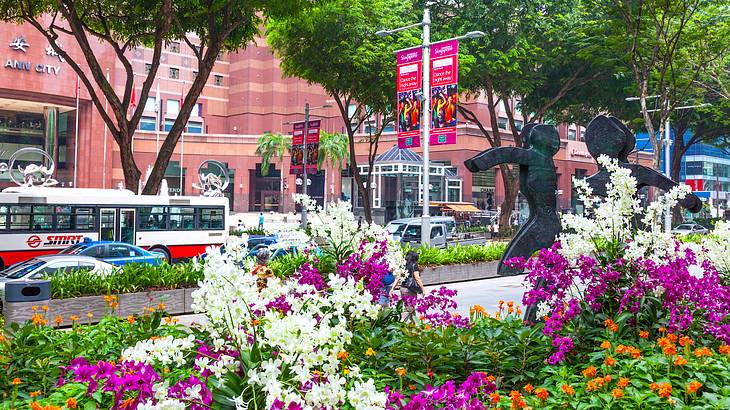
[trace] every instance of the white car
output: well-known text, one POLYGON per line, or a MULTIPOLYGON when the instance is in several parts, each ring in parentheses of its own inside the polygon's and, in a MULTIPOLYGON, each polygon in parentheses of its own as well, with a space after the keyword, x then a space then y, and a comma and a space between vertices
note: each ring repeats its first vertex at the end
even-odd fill
POLYGON ((692 223, 686 223, 679 225, 671 230, 672 234, 678 235, 697 234, 706 234, 710 231, 708 229, 698 224, 692 223))
POLYGON ((35 280, 72 270, 81 269, 87 269, 91 272, 101 274, 107 274, 113 271, 114 267, 112 264, 106 262, 89 256, 73 255, 43 255, 12 265, 0 273, 0 301, 4 300, 5 292, 5 283, 10 282, 35 280))

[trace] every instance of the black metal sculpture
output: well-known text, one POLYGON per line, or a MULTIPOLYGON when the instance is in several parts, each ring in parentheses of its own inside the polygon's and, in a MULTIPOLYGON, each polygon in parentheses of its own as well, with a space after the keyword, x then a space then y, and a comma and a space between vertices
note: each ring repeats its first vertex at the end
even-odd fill
MULTIPOLYGON (((637 181, 637 190, 647 186, 655 186, 667 192, 678 185, 669 178, 654 170, 641 165, 628 162, 628 155, 634 150, 636 141, 634 134, 620 121, 614 117, 608 117, 604 115, 599 115, 590 122, 585 132, 585 139, 588 150, 595 159, 602 155, 618 160, 620 166, 631 170, 632 175, 637 181)), ((606 169, 599 164, 598 172, 590 176, 586 180, 596 196, 607 197, 607 185, 610 181, 610 176, 606 169)), ((683 207, 694 213, 700 211, 702 207, 702 201, 694 194, 689 194, 678 202, 683 207)))
POLYGON ((497 269, 500 275, 515 275, 521 272, 505 265, 504 261, 514 257, 530 258, 535 251, 552 245, 561 229, 559 216, 556 211, 556 201, 557 179, 553 157, 558 152, 560 145, 558 132, 553 126, 538 124, 527 124, 521 132, 524 148, 512 147, 500 147, 489 149, 472 158, 465 161, 466 168, 473 172, 483 171, 504 163, 519 164, 520 180, 520 190, 528 202, 530 214, 528 219, 509 244, 497 269))

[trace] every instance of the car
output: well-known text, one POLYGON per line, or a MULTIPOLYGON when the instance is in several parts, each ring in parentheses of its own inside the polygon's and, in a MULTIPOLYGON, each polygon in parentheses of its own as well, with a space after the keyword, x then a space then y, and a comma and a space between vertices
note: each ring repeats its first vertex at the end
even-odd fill
POLYGON ((62 250, 59 254, 74 255, 80 255, 92 257, 108 262, 114 265, 120 266, 131 263, 146 263, 156 266, 161 264, 167 260, 166 254, 160 252, 150 251, 144 249, 124 242, 108 241, 94 241, 86 237, 83 241, 62 250))
MULTIPOLYGON (((416 225, 420 227, 422 220, 421 218, 403 218, 394 220, 388 223, 385 228, 386 233, 395 241, 401 241, 405 231, 412 226, 416 225)), ((446 216, 432 216, 430 219, 430 224, 440 224, 445 226, 446 230, 446 236, 451 239, 456 233, 457 225, 454 217, 446 216)))
POLYGON ((275 259, 289 254, 296 255, 298 254, 298 247, 283 247, 275 245, 271 246, 264 244, 259 244, 249 250, 248 257, 255 257, 258 251, 263 248, 268 248, 270 252, 269 260, 273 260, 275 259))
POLYGON ((671 232, 676 235, 699 234, 706 234, 710 231, 701 225, 694 223, 683 223, 674 228, 671 232))
POLYGON ((4 300, 5 290, 5 283, 9 282, 18 281, 36 280, 44 278, 71 270, 84 269, 94 273, 103 274, 107 274, 113 271, 114 267, 112 264, 92 257, 80 255, 48 255, 38 256, 15 264, 0 272, 0 301, 4 300))
MULTIPOLYGON (((440 248, 445 248, 447 245, 447 227, 442 224, 430 224, 430 246, 440 248)), ((413 246, 421 246, 421 224, 409 224, 403 232, 400 240, 402 243, 409 244, 413 246)))

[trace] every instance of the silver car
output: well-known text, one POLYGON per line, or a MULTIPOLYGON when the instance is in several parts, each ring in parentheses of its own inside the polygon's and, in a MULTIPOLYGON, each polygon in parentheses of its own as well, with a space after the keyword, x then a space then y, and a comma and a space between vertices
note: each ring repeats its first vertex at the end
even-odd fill
POLYGON ((706 234, 710 231, 708 229, 698 224, 692 223, 686 223, 679 225, 671 230, 672 234, 678 235, 697 234, 706 234))
POLYGON ((4 301, 5 291, 5 283, 13 281, 22 281, 35 280, 72 270, 81 269, 87 269, 91 272, 101 274, 107 274, 113 270, 114 266, 106 262, 91 257, 78 255, 43 255, 12 265, 0 273, 0 301, 4 301))

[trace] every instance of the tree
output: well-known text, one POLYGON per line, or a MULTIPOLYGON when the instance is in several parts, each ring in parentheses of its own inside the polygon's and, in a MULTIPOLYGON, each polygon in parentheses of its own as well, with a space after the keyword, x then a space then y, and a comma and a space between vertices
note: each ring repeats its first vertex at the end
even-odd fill
POLYGON ((283 194, 283 186, 284 180, 283 167, 284 155, 291 155, 292 145, 292 137, 279 134, 274 134, 267 132, 259 137, 255 153, 261 157, 261 174, 264 176, 268 175, 271 162, 280 163, 280 193, 281 197, 279 203, 283 205, 284 201, 283 194))
POLYGON ((315 6, 305 14, 292 18, 272 19, 267 26, 267 38, 275 53, 281 60, 281 67, 285 75, 305 79, 308 83, 320 85, 337 105, 343 122, 349 145, 349 166, 354 176, 354 181, 363 200, 363 210, 365 218, 368 222, 372 221, 371 178, 379 140, 384 128, 393 122, 396 114, 392 108, 395 97, 395 61, 394 50, 419 44, 413 33, 406 32, 397 37, 383 38, 376 36, 374 32, 382 28, 393 28, 418 20, 410 18, 412 5, 408 2, 393 0, 332 0, 315 6), (368 172, 363 176, 360 172, 355 148, 358 142, 367 144, 368 150, 367 156, 368 172), (374 127, 368 127, 364 136, 358 132, 363 123, 372 119, 377 120, 374 127))
POLYGON ((594 0, 592 7, 600 12, 594 22, 595 32, 606 45, 604 56, 623 59, 634 81, 634 88, 638 95, 643 122, 654 151, 654 168, 659 168, 662 141, 657 136, 663 135, 666 121, 677 107, 685 104, 694 83, 710 68, 723 58, 729 50, 727 42, 730 16, 727 0, 594 0), (656 95, 654 108, 648 105, 651 95, 656 95))
MULTIPOLYGON (((332 181, 334 181, 334 175, 342 170, 343 165, 346 164, 349 158, 349 144, 347 135, 339 133, 328 133, 325 131, 321 131, 319 146, 319 153, 316 166, 320 169, 327 166, 332 172, 332 181)), ((325 185, 325 207, 327 204, 326 196, 327 188, 325 185)))
MULTIPOLYGON (((580 15, 585 11, 578 0, 537 1, 523 0, 499 0, 487 2, 479 0, 462 0, 456 8, 451 1, 443 0, 434 5, 434 21, 443 22, 440 36, 445 37, 474 30, 484 31, 487 35, 483 39, 463 42, 460 46, 460 86, 469 95, 485 95, 489 117, 482 119, 464 103, 459 106, 459 111, 464 118, 478 127, 487 140, 490 147, 498 147, 506 144, 499 126, 500 107, 507 118, 506 131, 517 146, 522 146, 521 127, 515 119, 519 109, 526 123, 544 120, 561 108, 561 104, 577 91, 593 82, 599 82, 611 75, 611 66, 595 60, 582 51, 589 46, 585 42, 585 25, 580 15)), ((506 197, 501 205, 500 227, 503 231, 509 228, 510 213, 514 206, 519 186, 517 176, 508 165, 500 165, 506 197)))
POLYGON ((0 20, 18 23, 27 22, 45 37, 53 49, 69 64, 89 92, 93 104, 108 128, 119 148, 126 187, 137 187, 141 173, 132 153, 132 138, 143 114, 144 103, 139 104, 129 112, 132 95, 136 94, 133 68, 130 59, 133 48, 144 46, 153 49, 153 54, 137 100, 141 102, 146 101, 158 70, 163 47, 173 40, 183 41, 193 49, 197 63, 197 74, 186 93, 178 115, 162 145, 143 193, 157 194, 166 167, 198 98, 220 53, 239 49, 252 39, 263 19, 294 13, 309 2, 302 0, 264 1, 203 0, 198 2, 177 0, 0 0, 0 20), (97 42, 113 50, 123 69, 124 89, 120 97, 105 76, 105 71, 97 56, 95 46, 97 42), (82 53, 81 59, 74 57, 61 47, 61 40, 76 42, 82 53), (103 100, 107 100, 112 114, 105 112, 103 100), (188 33, 193 33, 198 39, 192 40, 188 33))

